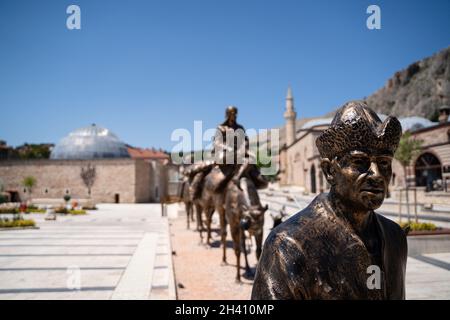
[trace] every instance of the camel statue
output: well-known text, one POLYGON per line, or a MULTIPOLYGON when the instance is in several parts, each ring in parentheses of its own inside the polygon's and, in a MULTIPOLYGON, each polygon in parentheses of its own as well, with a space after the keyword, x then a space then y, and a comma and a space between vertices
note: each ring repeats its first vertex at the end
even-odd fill
MULTIPOLYGON (((228 181, 219 167, 215 167, 206 175, 203 181, 201 196, 193 201, 196 208, 197 216, 197 220, 203 221, 202 220, 203 215, 206 219, 207 235, 206 244, 210 246, 211 236, 211 227, 212 217, 215 211, 218 212, 220 220, 221 238, 221 242, 224 246, 223 251, 223 263, 226 263, 225 254, 226 238, 227 234, 226 229, 224 202, 225 195, 224 191, 220 192, 219 190, 226 189, 222 186, 228 181)), ((200 241, 203 242, 203 228, 200 228, 200 241)))
MULTIPOLYGON (((236 277, 236 282, 241 283, 240 266, 240 261, 241 251, 243 251, 245 260, 245 270, 244 277, 251 278, 254 276, 248 264, 247 253, 245 246, 245 231, 248 231, 249 235, 255 237, 256 249, 256 256, 258 261, 262 251, 263 230, 264 222, 264 215, 268 208, 267 204, 263 207, 260 200, 255 183, 246 174, 236 184, 232 181, 228 183, 225 198, 225 206, 226 220, 230 225, 230 229, 233 241, 233 247, 236 258, 236 266, 237 270, 236 277)), ((226 261, 225 250, 224 251, 224 261, 226 261)))
MULTIPOLYGON (((187 217, 187 229, 190 229, 190 221, 194 222, 195 221, 194 216, 194 207, 193 203, 189 194, 189 180, 185 179, 182 184, 181 191, 181 198, 185 206, 185 209, 187 217)), ((198 220, 197 222, 197 229, 199 229, 198 220)))

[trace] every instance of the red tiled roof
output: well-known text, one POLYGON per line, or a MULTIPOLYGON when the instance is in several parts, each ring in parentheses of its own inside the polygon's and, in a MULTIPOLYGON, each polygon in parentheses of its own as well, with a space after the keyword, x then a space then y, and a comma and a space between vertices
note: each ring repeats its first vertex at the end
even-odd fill
POLYGON ((161 151, 154 149, 145 149, 130 147, 128 147, 128 152, 131 158, 136 159, 155 159, 159 160, 164 159, 169 159, 169 155, 161 151))

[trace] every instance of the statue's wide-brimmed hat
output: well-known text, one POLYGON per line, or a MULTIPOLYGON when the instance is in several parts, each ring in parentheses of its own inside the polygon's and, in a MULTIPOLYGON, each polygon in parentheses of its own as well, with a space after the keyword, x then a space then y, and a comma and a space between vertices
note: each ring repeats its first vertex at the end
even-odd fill
POLYGON ((347 152, 357 150, 372 153, 380 153, 393 155, 398 146, 402 131, 401 125, 397 118, 389 116, 382 122, 376 113, 369 108, 365 102, 361 101, 352 101, 347 103, 339 109, 334 117, 330 127, 321 134, 316 140, 316 144, 322 158, 332 159, 341 156, 347 152))

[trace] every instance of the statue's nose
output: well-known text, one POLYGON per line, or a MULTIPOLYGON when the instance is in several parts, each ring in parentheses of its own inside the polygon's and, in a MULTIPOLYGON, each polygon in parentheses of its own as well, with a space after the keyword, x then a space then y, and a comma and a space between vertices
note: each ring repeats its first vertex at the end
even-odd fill
POLYGON ((377 163, 375 162, 377 161, 371 161, 371 163, 369 169, 369 174, 373 177, 381 177, 380 171, 377 163))
POLYGON ((370 180, 369 183, 375 185, 373 186, 379 187, 381 188, 384 184, 384 180, 379 168, 378 164, 374 161, 372 161, 368 171, 368 180, 370 180))

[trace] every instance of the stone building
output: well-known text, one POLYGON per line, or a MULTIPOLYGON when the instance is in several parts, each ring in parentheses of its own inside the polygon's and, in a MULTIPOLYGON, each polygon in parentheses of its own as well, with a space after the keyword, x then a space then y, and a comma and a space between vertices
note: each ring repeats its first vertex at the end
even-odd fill
MULTIPOLYGON (((450 177, 450 125, 449 118, 450 108, 445 106, 440 108, 439 122, 433 122, 421 117, 408 117, 399 119, 402 125, 403 131, 409 131, 415 139, 422 140, 422 147, 416 158, 412 160, 412 165, 406 169, 408 184, 416 188, 421 192, 420 199, 423 200, 425 195, 441 196, 446 198, 450 196, 450 189, 448 185, 450 177)), ((286 127, 281 139, 279 181, 280 185, 298 186, 304 189, 305 193, 318 193, 330 189, 320 168, 320 156, 315 144, 316 138, 331 124, 332 118, 316 118, 301 122, 301 127, 288 130, 294 124, 299 124, 298 120, 294 122, 290 117, 286 117, 286 127)), ((404 171, 398 160, 393 159, 393 175, 391 181, 391 190, 405 186, 404 171)), ((285 114, 295 112, 292 93, 289 88, 286 100, 286 110, 285 114)), ((387 115, 379 114, 380 119, 384 120, 387 115)))
MULTIPOLYGON (((435 195, 439 195, 439 191, 450 194, 450 188, 449 184, 450 176, 450 126, 449 117, 450 107, 442 106, 440 110, 439 122, 428 126, 410 130, 413 138, 422 141, 421 151, 412 161, 412 165, 406 169, 407 180, 409 185, 417 187, 427 192, 433 191, 435 195)), ((403 186, 405 181, 404 176, 404 171, 396 160, 393 166, 393 172, 392 184, 395 186, 403 186)))
POLYGON ((139 159, 143 160, 150 165, 151 175, 149 191, 151 195, 152 202, 159 202, 161 198, 168 194, 172 195, 177 193, 180 179, 179 172, 179 166, 172 163, 169 155, 161 150, 151 149, 144 149, 128 146, 128 153, 132 159, 139 159))
POLYGON ((150 183, 150 167, 143 160, 123 159, 97 159, 93 160, 56 160, 4 161, 0 162, 0 176, 5 184, 4 189, 11 194, 13 201, 26 200, 30 197, 34 199, 62 199, 65 194, 70 194, 73 199, 87 199, 91 197, 95 202, 123 202, 130 203, 151 201, 150 195, 148 191, 150 183), (81 169, 89 165, 95 168, 95 179, 90 196, 81 176, 81 169), (22 180, 29 175, 36 179, 36 184, 33 188, 31 195, 22 185, 22 180))
POLYGON ((29 191, 21 184, 24 178, 30 176, 36 178, 36 184, 32 189, 31 197, 37 201, 44 202, 48 199, 62 199, 65 194, 69 194, 75 200, 91 200, 95 202, 122 203, 157 202, 167 194, 169 170, 173 170, 170 165, 169 156, 162 151, 134 148, 125 144, 107 129, 94 125, 73 131, 62 139, 52 150, 50 159, 36 160, 0 160, 0 176, 3 186, 3 190, 10 194, 11 201, 23 201, 30 198, 29 191), (90 169, 95 171, 92 188, 88 188, 81 175, 82 171, 90 169))

